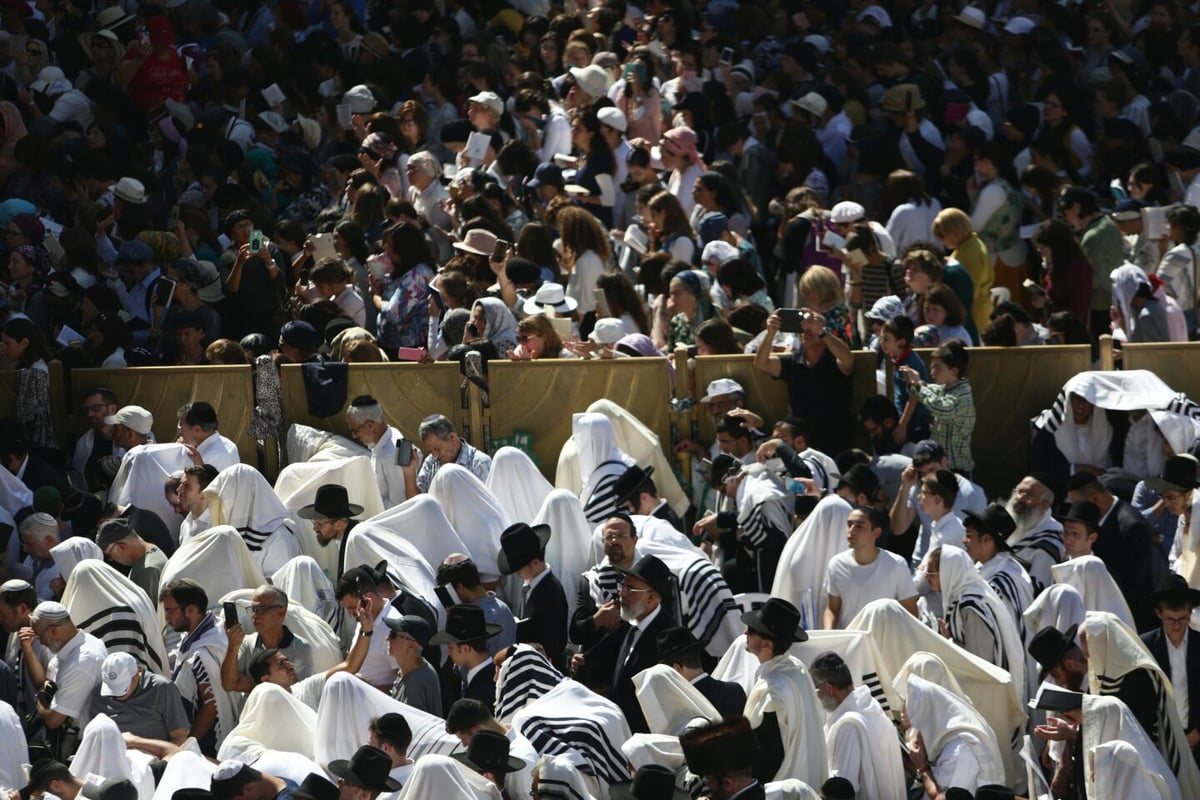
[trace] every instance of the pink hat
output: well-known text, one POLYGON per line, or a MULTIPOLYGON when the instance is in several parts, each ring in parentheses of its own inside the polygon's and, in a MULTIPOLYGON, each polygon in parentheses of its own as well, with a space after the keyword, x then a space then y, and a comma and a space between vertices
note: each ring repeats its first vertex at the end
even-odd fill
MULTIPOLYGON (((662 138, 671 143, 678 154, 703 168, 704 164, 697 149, 697 138, 695 133, 690 127, 682 126, 665 131, 662 138)), ((661 147, 659 156, 661 157, 661 147)))

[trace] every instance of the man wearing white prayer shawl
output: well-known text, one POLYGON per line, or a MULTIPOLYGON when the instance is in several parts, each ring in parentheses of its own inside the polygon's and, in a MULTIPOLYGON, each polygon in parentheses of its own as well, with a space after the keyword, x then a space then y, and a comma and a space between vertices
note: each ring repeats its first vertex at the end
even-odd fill
POLYGON ((826 577, 829 561, 834 555, 847 549, 846 524, 851 508, 847 501, 836 495, 828 495, 819 501, 813 511, 788 539, 781 556, 770 594, 790 602, 800 610, 802 623, 807 630, 818 629, 823 623, 823 616, 828 600, 826 577))
POLYGON ((492 466, 486 482, 486 487, 504 508, 509 520, 531 522, 538 513, 546 499, 554 488, 526 453, 516 447, 506 446, 500 448, 492 458, 492 466))
POLYGON ((830 775, 847 778, 860 796, 883 800, 906 800, 906 780, 894 724, 871 695, 870 688, 864 685, 855 688, 850 670, 840 656, 830 650, 811 661, 809 671, 820 701, 828 716, 825 726, 830 775))
MULTIPOLYGON (((554 489, 547 494, 542 504, 531 519, 533 525, 545 524, 550 526, 553 534, 546 547, 545 560, 552 568, 562 584, 568 600, 568 615, 573 615, 577 606, 579 595, 580 576, 592 566, 591 549, 592 526, 588 524, 578 497, 566 490, 554 489)), ((515 520, 526 518, 510 517, 515 520)))
POLYGON ((1082 752, 1086 760, 1082 771, 1088 800, 1103 800, 1128 797, 1132 799, 1136 796, 1119 794, 1109 790, 1109 784, 1100 784, 1099 764, 1093 764, 1092 754, 1106 744, 1120 742, 1131 745, 1148 773, 1161 779, 1160 789, 1165 787, 1166 791, 1163 797, 1175 800, 1196 796, 1183 791, 1175 775, 1149 736, 1125 704, 1115 697, 1083 695, 1082 722, 1077 733, 1082 739, 1082 752))
POLYGON ((533 782, 537 797, 549 800, 592 800, 583 777, 576 766, 569 758, 562 756, 540 756, 534 771, 533 782))
POLYGON ((311 610, 330 625, 346 650, 353 644, 353 627, 349 616, 337 600, 333 584, 315 559, 305 554, 290 560, 270 577, 271 583, 284 591, 293 602, 300 606, 311 610))
POLYGON ((390 530, 368 521, 355 526, 350 533, 346 549, 346 561, 351 564, 378 564, 385 561, 387 568, 387 576, 398 592, 403 591, 418 598, 436 612, 439 622, 445 616, 436 592, 437 583, 435 570, 411 542, 397 536, 390 530))
POLYGON ((176 536, 180 529, 181 520, 165 497, 163 486, 171 474, 195 465, 186 447, 178 443, 140 445, 133 448, 122 458, 120 467, 109 491, 108 500, 121 509, 130 505, 155 513, 163 520, 172 536, 176 536))
POLYGON ((1171 775, 1154 773, 1147 767, 1138 750, 1127 742, 1117 740, 1098 745, 1091 750, 1093 780, 1088 785, 1090 789, 1100 785, 1113 797, 1120 797, 1129 800, 1173 800, 1178 796, 1177 787, 1174 793, 1168 781, 1171 775))
POLYGON ((501 790, 486 777, 470 769, 457 760, 444 755, 430 755, 417 762, 407 782, 398 794, 398 800, 427 800, 431 798, 454 798, 462 800, 501 800, 501 790))
POLYGON ((151 800, 155 790, 155 779, 150 767, 152 756, 139 750, 128 748, 121 732, 114 721, 105 714, 96 714, 83 731, 79 748, 70 764, 71 773, 82 780, 91 774, 112 779, 126 779, 131 781, 137 790, 139 800, 151 800))
POLYGON ((612 422, 602 414, 584 413, 573 415, 572 428, 572 438, 577 448, 582 486, 579 495, 587 520, 594 525, 600 522, 616 507, 615 485, 628 467, 633 466, 635 461, 618 448, 612 422))
POLYGON ((219 525, 230 525, 240 532, 252 556, 265 574, 272 574, 292 558, 301 554, 300 543, 294 532, 297 524, 288 517, 287 510, 264 477, 257 469, 245 464, 235 464, 220 472, 204 491, 214 526, 219 525))
POLYGON ((1052 567, 1052 573, 1055 583, 1071 585, 1080 593, 1087 611, 1105 611, 1113 614, 1130 628, 1136 630, 1136 625, 1128 604, 1105 564, 1099 557, 1093 555, 1075 558, 1052 567))
POLYGON ((441 505, 443 511, 479 569, 484 584, 492 588, 500 579, 497 557, 500 550, 499 536, 510 523, 500 504, 479 479, 464 467, 454 464, 447 464, 437 471, 428 489, 429 495, 441 505))
POLYGON ((677 737, 694 725, 715 722, 721 720, 721 714, 696 687, 673 668, 665 664, 659 664, 644 670, 633 677, 635 693, 652 734, 664 734, 677 737))
POLYGON ((1008 544, 1018 559, 1028 565, 1028 571, 1036 594, 1052 583, 1051 566, 1063 562, 1062 525, 1052 515, 1054 494, 1037 475, 1027 475, 1014 488, 1006 507, 1018 528, 1008 539, 1008 544))
POLYGON ((1137 635, 1113 615, 1106 612, 1088 612, 1079 637, 1080 646, 1088 657, 1089 690, 1094 695, 1115 695, 1129 706, 1178 779, 1185 797, 1200 797, 1200 772, 1191 753, 1173 696, 1169 680, 1137 635))
POLYGON ((24 769, 22 765, 28 761, 28 748, 25 733, 19 717, 11 705, 5 702, 0 702, 0 787, 15 787, 24 782, 24 769))
POLYGON ((182 696, 191 727, 188 735, 196 740, 201 752, 214 757, 220 744, 237 722, 237 715, 229 694, 220 687, 220 666, 229 643, 223 628, 209 608, 208 596, 200 585, 191 579, 179 579, 161 585, 159 608, 167 624, 176 634, 182 634, 177 651, 171 654, 172 667, 171 678, 182 696))
POLYGON ((151 671, 163 675, 169 672, 169 664, 160 621, 154 605, 142 589, 112 567, 99 560, 89 559, 80 562, 72 571, 61 600, 80 628, 93 634, 104 643, 108 652, 128 652, 151 671))
POLYGON ((795 778, 811 785, 820 785, 828 775, 822 716, 814 687, 804 665, 786 652, 794 642, 806 641, 807 635, 800 623, 800 611, 786 601, 771 597, 760 609, 745 613, 742 617, 747 632, 746 647, 760 662, 756 681, 748 694, 745 712, 758 742, 758 753, 753 774, 761 781, 795 778))
POLYGON ((977 562, 979 573, 1003 601, 1023 640, 1026 638, 1022 614, 1034 600, 1033 584, 1023 565, 1014 557, 1007 543, 1008 538, 1015 530, 1016 524, 1001 503, 991 503, 981 515, 965 511, 964 525, 966 532, 962 545, 969 556, 977 562))
POLYGON ((361 395, 352 399, 346 410, 347 426, 352 436, 370 450, 370 463, 384 508, 391 508, 418 494, 417 473, 422 461, 420 451, 397 429, 386 423, 382 408, 371 395, 361 395), (399 458, 406 450, 407 454, 407 463, 399 464, 399 458))
POLYGON ((219 760, 259 755, 265 748, 294 752, 309 758, 313 757, 313 743, 316 732, 317 712, 282 687, 263 681, 250 692, 237 725, 224 740, 217 754, 219 760))
POLYGON ((212 405, 202 400, 183 405, 177 413, 180 440, 193 454, 193 461, 198 464, 212 464, 219 472, 241 461, 236 444, 218 432, 218 417, 212 405))
MULTIPOLYGON (((482 732, 504 739, 508 761, 505 773, 496 775, 496 780, 503 785, 507 797, 527 797, 532 795, 532 772, 539 755, 531 743, 512 726, 496 720, 488 706, 477 700, 465 698, 454 702, 446 716, 446 731, 456 735, 468 750, 468 755, 482 732)), ((493 739, 493 746, 501 743, 493 739)))
POLYGON ((1086 612, 1081 594, 1074 587, 1063 584, 1054 584, 1041 593, 1026 610, 1023 615, 1027 644, 1037 632, 1047 627, 1062 631, 1082 625, 1086 612))
POLYGON ((906 700, 902 723, 909 731, 909 755, 929 798, 938 798, 949 787, 963 788, 972 793, 981 785, 1006 783, 1000 747, 986 720, 971 706, 948 691, 917 676, 909 676, 906 686, 906 700))

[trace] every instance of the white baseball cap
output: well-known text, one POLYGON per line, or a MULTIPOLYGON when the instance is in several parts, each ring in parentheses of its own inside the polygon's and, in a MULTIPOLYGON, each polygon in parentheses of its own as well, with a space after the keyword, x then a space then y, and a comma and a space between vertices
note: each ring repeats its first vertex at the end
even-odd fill
POLYGON ((504 108, 504 104, 500 97, 495 93, 490 91, 483 91, 468 98, 468 102, 484 106, 497 115, 502 115, 504 108))
POLYGON ((700 403, 711 403, 716 397, 738 393, 744 394, 744 389, 739 383, 729 378, 721 378, 710 382, 707 388, 705 397, 701 399, 700 403))
POLYGON ((139 665, 135 657, 127 652, 110 653, 105 659, 101 668, 101 695, 108 697, 121 697, 129 691, 132 681, 139 669, 139 665))
POLYGON ((588 338, 592 341, 600 344, 609 345, 614 344, 624 337, 625 333, 623 323, 617 318, 604 318, 596 321, 595 325, 588 338))
POLYGON ((147 435, 151 432, 153 425, 153 415, 145 408, 135 405, 128 405, 119 409, 116 414, 105 417, 103 421, 106 425, 120 424, 142 435, 147 435))
POLYGON ((1022 16, 1017 16, 1008 20, 1003 29, 1005 33, 1012 35, 1021 36, 1027 35, 1033 31, 1036 26, 1032 19, 1022 16))
POLYGON ((625 114, 617 108, 608 106, 600 109, 597 113, 599 122, 612 128, 622 133, 626 132, 628 123, 625 114))

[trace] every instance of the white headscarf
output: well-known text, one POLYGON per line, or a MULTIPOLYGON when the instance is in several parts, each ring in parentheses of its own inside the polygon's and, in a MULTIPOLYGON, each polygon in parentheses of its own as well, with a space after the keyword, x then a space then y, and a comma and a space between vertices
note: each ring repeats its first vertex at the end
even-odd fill
POLYGON ((176 443, 139 445, 128 451, 122 459, 120 467, 109 492, 109 500, 120 508, 130 505, 155 513, 165 522, 172 537, 177 538, 182 519, 166 499, 163 486, 170 474, 194 465, 189 453, 183 445, 176 443))
POLYGON ((1149 280, 1142 268, 1127 262, 1111 271, 1110 276, 1112 284, 1112 294, 1114 302, 1118 307, 1124 319, 1123 330, 1126 340, 1131 339, 1135 331, 1137 319, 1137 313, 1132 304, 1132 299, 1142 284, 1149 286, 1149 280))
MULTIPOLYGON (((439 498, 431 494, 419 494, 371 518, 368 523, 389 529, 396 535, 411 543, 431 565, 440 565, 447 556, 457 553, 473 553, 470 547, 459 535, 451 523, 439 498)), ((447 465, 438 471, 439 476, 452 466, 474 478, 468 471, 455 465, 447 465)), ((455 480, 452 472, 449 481, 455 480)), ((346 568, 354 566, 347 562, 346 568)))
POLYGON ((572 422, 572 437, 578 453, 580 478, 582 482, 579 497, 588 521, 594 524, 603 521, 615 508, 614 484, 635 461, 618 447, 613 423, 604 414, 592 413, 574 414, 572 422))
POLYGON ((71 573, 63 593, 62 604, 67 607, 73 621, 79 628, 96 636, 106 645, 109 653, 128 652, 150 671, 165 675, 169 674, 169 665, 160 622, 154 606, 141 588, 102 561, 89 559, 80 562, 71 573))
POLYGON ((1045 589, 1034 601, 1023 614, 1026 632, 1030 639, 1043 628, 1052 627, 1060 631, 1065 631, 1072 626, 1083 624, 1086 612, 1082 595, 1072 586, 1065 584, 1053 584, 1045 589))
POLYGON ((457 760, 444 755, 429 755, 417 760, 408 780, 397 796, 397 800, 426 800, 430 798, 454 798, 458 800, 501 800, 500 789, 487 778, 467 767, 457 760))
POLYGON ((961 739, 968 745, 979 764, 978 784, 1006 784, 1005 770, 1000 747, 988 721, 972 706, 949 691, 918 676, 912 675, 907 678, 905 709, 912 726, 921 733, 930 762, 936 762, 945 747, 955 739, 961 739))
MULTIPOLYGON (((81 780, 91 774, 105 778, 121 778, 130 780, 137 789, 139 800, 151 800, 155 790, 154 778, 150 769, 151 755, 126 746, 122 733, 115 722, 105 714, 98 714, 91 719, 83 731, 78 749, 69 766, 71 773, 81 780)), ((24 742, 23 732, 20 740, 24 742)))
POLYGON ((295 752, 309 758, 314 757, 314 739, 317 728, 317 713, 281 686, 265 682, 259 684, 249 693, 238 724, 223 741, 217 753, 218 760, 259 755, 265 749, 295 752))
POLYGON ((658 664, 644 670, 633 677, 633 683, 638 701, 641 706, 651 733, 678 737, 695 724, 721 721, 721 714, 699 690, 672 667, 665 664, 658 664))
POLYGON ((76 565, 86 559, 90 559, 103 561, 104 555, 95 541, 78 536, 72 536, 62 541, 50 549, 50 553, 64 580, 68 579, 76 565))
POLYGON ((323 765, 337 759, 349 759, 363 742, 368 739, 369 720, 387 713, 399 713, 406 719, 412 732, 412 740, 408 750, 408 757, 418 761, 428 754, 448 755, 463 750, 457 736, 446 734, 443 719, 393 699, 349 673, 339 672, 329 678, 322 693, 317 720, 316 734, 313 747, 316 760, 323 765))
POLYGON ((562 584, 567 598, 569 615, 574 613, 578 599, 578 586, 581 574, 592 565, 590 542, 591 538, 591 527, 586 520, 580 500, 570 491, 551 489, 531 520, 534 525, 545 524, 551 527, 551 537, 547 544, 545 558, 562 584))
POLYGON ((483 308, 485 319, 485 330, 481 332, 486 340, 493 344, 501 358, 507 358, 510 352, 518 346, 517 320, 502 299, 491 297, 485 297, 476 300, 472 308, 479 307, 483 308))
POLYGON ((438 470, 429 487, 429 495, 440 503, 447 519, 461 538, 477 567, 484 582, 495 582, 500 576, 497 558, 500 551, 500 535, 510 523, 502 507, 481 481, 467 469, 457 464, 444 464, 438 470))
POLYGON ((1085 766, 1086 782, 1089 798, 1095 797, 1095 788, 1102 785, 1108 795, 1126 800, 1174 800, 1179 797, 1177 781, 1172 787, 1171 782, 1174 776, 1169 772, 1157 773, 1149 769, 1138 749, 1128 742, 1119 739, 1095 746, 1090 752, 1090 764, 1085 766))
POLYGON ((487 489, 493 494, 504 509, 509 520, 516 522, 532 522, 548 496, 554 488, 526 453, 517 447, 506 446, 500 448, 492 458, 492 464, 486 485, 487 489))
POLYGON ((343 648, 348 650, 352 643, 354 625, 337 599, 333 584, 317 562, 311 556, 304 555, 293 558, 271 576, 271 583, 285 592, 289 599, 289 604, 294 603, 313 612, 328 623, 342 643, 343 648))
POLYGON ((1091 555, 1074 558, 1061 564, 1054 565, 1051 571, 1056 583, 1069 585, 1075 588, 1082 597, 1085 608, 1089 611, 1104 611, 1112 613, 1128 626, 1136 629, 1128 604, 1105 564, 1099 557, 1091 555))
POLYGON ((847 549, 846 524, 852 506, 838 495, 828 495, 819 501, 813 511, 789 538, 782 552, 770 595, 787 600, 800 610, 806 631, 823 628, 823 616, 827 603, 826 574, 829 561, 836 554, 847 549))
POLYGON ((1179 783, 1167 762, 1144 729, 1125 704, 1115 697, 1084 694, 1083 699, 1081 733, 1083 737, 1083 749, 1088 759, 1085 769, 1085 784, 1088 800, 1105 800, 1110 797, 1134 800, 1132 796, 1110 792, 1106 783, 1103 792, 1097 789, 1099 774, 1092 768, 1091 755, 1099 746, 1112 742, 1124 742, 1132 746, 1147 771, 1162 778, 1166 786, 1168 799, 1175 800, 1196 795, 1182 793, 1179 783))

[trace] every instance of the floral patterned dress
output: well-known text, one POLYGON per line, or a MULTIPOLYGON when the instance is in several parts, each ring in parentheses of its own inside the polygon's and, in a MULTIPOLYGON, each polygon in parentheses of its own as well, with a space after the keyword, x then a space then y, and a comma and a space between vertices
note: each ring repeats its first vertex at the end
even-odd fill
POLYGON ((419 264, 397 278, 393 273, 385 276, 380 295, 386 299, 377 319, 380 346, 393 355, 398 347, 425 347, 428 330, 428 287, 435 274, 433 269, 425 264, 419 264))

